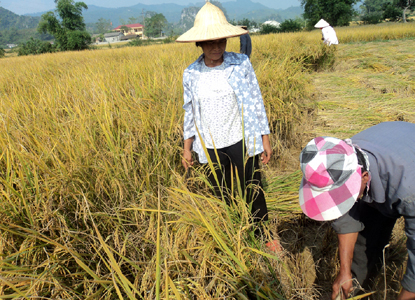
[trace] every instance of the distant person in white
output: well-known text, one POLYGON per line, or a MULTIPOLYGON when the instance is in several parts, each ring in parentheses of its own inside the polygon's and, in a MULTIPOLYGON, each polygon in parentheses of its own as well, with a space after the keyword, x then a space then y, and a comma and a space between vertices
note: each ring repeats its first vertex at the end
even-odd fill
POLYGON ((324 19, 320 19, 314 26, 316 28, 320 28, 322 31, 322 39, 324 43, 325 44, 329 46, 334 44, 335 45, 339 44, 335 30, 331 27, 329 23, 327 23, 324 19))

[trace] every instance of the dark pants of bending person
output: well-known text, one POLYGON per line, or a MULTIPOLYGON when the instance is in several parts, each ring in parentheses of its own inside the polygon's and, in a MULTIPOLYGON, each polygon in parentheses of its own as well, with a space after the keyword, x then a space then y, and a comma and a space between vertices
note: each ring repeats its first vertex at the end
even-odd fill
POLYGON ((381 269, 383 262, 383 249, 389 242, 396 219, 394 218, 389 218, 383 215, 376 209, 365 203, 360 203, 360 221, 362 221, 365 226, 364 230, 359 233, 354 251, 352 266, 352 275, 358 280, 362 287, 366 289, 370 287, 371 281, 378 273, 381 269))
MULTIPOLYGON (((228 205, 230 204, 230 192, 232 189, 232 175, 237 174, 241 184, 241 189, 248 205, 252 205, 252 214, 254 222, 264 221, 268 221, 268 213, 264 193, 262 187, 260 170, 259 165, 260 155, 249 157, 245 164, 245 159, 243 145, 242 141, 225 148, 217 149, 217 156, 214 149, 208 149, 208 153, 216 168, 217 181, 210 171, 208 177, 213 186, 216 196, 220 197, 222 191, 223 193, 228 205)), ((234 181, 236 183, 236 175, 234 181)))

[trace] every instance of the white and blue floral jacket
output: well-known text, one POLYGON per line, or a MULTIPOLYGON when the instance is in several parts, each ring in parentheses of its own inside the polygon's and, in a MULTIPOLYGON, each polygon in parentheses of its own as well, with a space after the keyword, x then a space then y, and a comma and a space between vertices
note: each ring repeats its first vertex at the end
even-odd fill
MULTIPOLYGON (((228 82, 233 89, 237 98, 238 105, 240 113, 243 114, 242 127, 243 125, 245 143, 249 157, 263 152, 262 135, 268 135, 270 131, 262 96, 256 76, 250 61, 246 55, 232 52, 224 52, 224 58, 225 70, 228 82)), ((201 120, 200 105, 195 94, 202 64, 203 54, 185 70, 183 76, 184 98, 184 103, 183 107, 185 111, 184 122, 184 140, 194 137, 193 150, 198 153, 200 163, 208 163, 207 158, 202 146, 200 138, 204 140, 201 120)))

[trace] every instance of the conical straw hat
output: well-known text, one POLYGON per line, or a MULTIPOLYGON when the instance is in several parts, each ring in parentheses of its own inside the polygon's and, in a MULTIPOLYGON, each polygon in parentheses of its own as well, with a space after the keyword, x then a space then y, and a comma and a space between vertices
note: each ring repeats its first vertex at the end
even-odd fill
POLYGON ((207 2, 200 10, 196 16, 194 26, 189 30, 180 36, 175 42, 196 42, 220 39, 239 36, 249 32, 237 26, 234 26, 227 22, 226 18, 223 12, 217 7, 209 2, 207 2))
POLYGON ((327 23, 324 19, 320 19, 314 26, 316 28, 323 28, 331 25, 328 24, 330 23, 327 23))

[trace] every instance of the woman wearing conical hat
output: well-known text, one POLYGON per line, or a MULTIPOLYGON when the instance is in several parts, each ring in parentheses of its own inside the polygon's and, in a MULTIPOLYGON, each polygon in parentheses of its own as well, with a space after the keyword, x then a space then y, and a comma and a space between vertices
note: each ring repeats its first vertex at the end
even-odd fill
POLYGON ((331 27, 329 23, 323 19, 321 19, 313 26, 316 28, 320 28, 322 31, 322 39, 324 43, 325 44, 329 46, 334 44, 335 45, 339 44, 335 30, 331 27))
MULTIPOLYGON (((176 41, 186 43, 195 42, 197 47, 201 47, 203 54, 184 71, 183 78, 185 115, 184 120, 184 149, 182 162, 186 170, 193 165, 192 149, 197 153, 200 163, 206 164, 209 157, 213 163, 217 165, 219 171, 210 172, 209 179, 214 187, 214 192, 219 196, 224 192, 226 200, 230 205, 229 192, 233 181, 232 174, 237 174, 241 183, 241 188, 248 204, 252 205, 252 220, 256 222, 265 221, 269 218, 259 170, 260 161, 265 164, 269 163, 272 153, 269 138, 270 131, 261 93, 255 73, 249 59, 245 54, 226 52, 227 38, 236 37, 247 33, 246 30, 228 23, 222 11, 208 1, 200 10, 196 16, 194 26, 188 31, 179 37, 176 41), (216 180, 212 172, 216 172, 216 180)), ((280 246, 277 240, 266 244, 272 250, 278 250, 280 246)), ((260 234, 259 228, 255 233, 260 234)))

